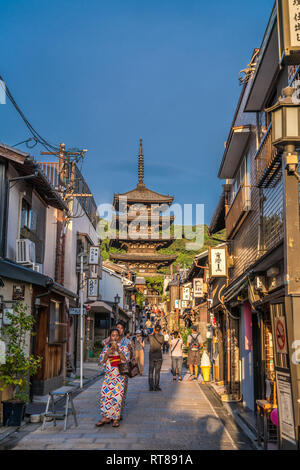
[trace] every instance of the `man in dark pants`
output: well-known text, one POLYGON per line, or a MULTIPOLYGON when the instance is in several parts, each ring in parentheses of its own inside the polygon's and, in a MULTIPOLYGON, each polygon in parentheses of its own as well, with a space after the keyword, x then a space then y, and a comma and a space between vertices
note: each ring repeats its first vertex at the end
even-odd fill
POLYGON ((160 376, 160 372, 162 364, 162 349, 164 342, 164 336, 160 333, 161 329, 160 325, 156 325, 153 333, 147 337, 150 345, 149 358, 149 391, 161 391, 161 388, 159 386, 160 376), (154 373, 154 379, 152 378, 154 373))

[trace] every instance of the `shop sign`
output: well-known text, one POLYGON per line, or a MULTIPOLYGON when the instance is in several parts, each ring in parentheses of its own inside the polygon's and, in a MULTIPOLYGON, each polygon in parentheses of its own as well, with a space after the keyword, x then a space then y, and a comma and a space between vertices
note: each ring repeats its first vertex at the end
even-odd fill
POLYGON ((283 61, 291 65, 295 65, 299 64, 300 48, 300 0, 277 0, 278 33, 280 61, 283 61))
POLYGON ((183 300, 185 301, 189 301, 190 299, 190 288, 186 287, 183 287, 183 300))
POLYGON ((12 300, 24 300, 25 298, 25 284, 20 284, 18 285, 13 285, 13 293, 12 300))
MULTIPOLYGON (((81 311, 80 307, 76 308, 69 308, 69 315, 80 315, 80 311, 81 311)), ((83 311, 83 315, 86 315, 86 309, 84 306, 83 311)))
POLYGON ((98 286, 99 282, 97 278, 89 278, 88 281, 87 287, 88 291, 87 296, 88 294, 88 298, 96 297, 97 299, 98 295, 98 286))
POLYGON ((203 278, 194 278, 193 281, 193 286, 194 298, 202 298, 204 294, 203 289, 203 278))
POLYGON ((209 253, 210 277, 227 277, 227 251, 226 247, 223 248, 209 248, 209 253))
POLYGON ((180 301, 179 300, 175 300, 175 309, 179 309, 179 305, 180 301))
POLYGON ((88 264, 91 265, 99 265, 100 263, 100 247, 98 246, 91 246, 89 249, 89 257, 88 264))
POLYGON ((287 340, 285 322, 285 318, 281 316, 275 318, 275 332, 276 342, 277 352, 280 353, 287 354, 287 340))
POLYGON ((277 391, 278 395, 279 417, 281 439, 284 439, 296 445, 295 432, 294 416, 293 409, 292 394, 291 379, 290 374, 286 373, 278 372, 276 374, 277 391))

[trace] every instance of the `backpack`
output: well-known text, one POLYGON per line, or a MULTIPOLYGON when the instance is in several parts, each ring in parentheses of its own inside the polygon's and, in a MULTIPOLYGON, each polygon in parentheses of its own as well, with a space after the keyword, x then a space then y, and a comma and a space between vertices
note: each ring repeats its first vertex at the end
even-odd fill
POLYGON ((190 344, 189 349, 192 351, 198 351, 200 347, 198 340, 199 334, 199 332, 195 338, 191 335, 192 340, 190 344))

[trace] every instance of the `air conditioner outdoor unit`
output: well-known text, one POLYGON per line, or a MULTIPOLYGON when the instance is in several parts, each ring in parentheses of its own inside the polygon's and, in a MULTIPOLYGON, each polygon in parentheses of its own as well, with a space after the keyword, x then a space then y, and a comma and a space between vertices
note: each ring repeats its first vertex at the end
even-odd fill
POLYGON ((16 240, 16 262, 20 264, 27 265, 31 265, 35 264, 35 243, 32 241, 28 239, 20 239, 16 240))

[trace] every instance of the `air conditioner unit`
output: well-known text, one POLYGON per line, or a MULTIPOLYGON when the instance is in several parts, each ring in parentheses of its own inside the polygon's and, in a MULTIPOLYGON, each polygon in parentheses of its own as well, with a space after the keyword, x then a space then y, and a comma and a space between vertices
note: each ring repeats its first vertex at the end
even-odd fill
POLYGON ((35 243, 32 241, 28 239, 20 239, 16 240, 16 262, 20 264, 27 265, 31 265, 35 264, 35 243))

